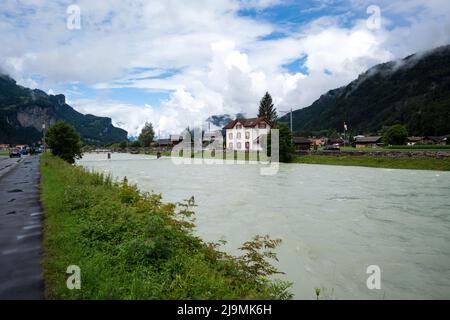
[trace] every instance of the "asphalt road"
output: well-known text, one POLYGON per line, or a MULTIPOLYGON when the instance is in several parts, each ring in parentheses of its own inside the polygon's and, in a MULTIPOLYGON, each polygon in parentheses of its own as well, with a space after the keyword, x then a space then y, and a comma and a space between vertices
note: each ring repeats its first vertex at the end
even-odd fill
POLYGON ((43 299, 43 286, 41 262, 42 250, 42 212, 39 200, 39 156, 24 156, 18 163, 16 159, 0 158, 0 299, 43 299))

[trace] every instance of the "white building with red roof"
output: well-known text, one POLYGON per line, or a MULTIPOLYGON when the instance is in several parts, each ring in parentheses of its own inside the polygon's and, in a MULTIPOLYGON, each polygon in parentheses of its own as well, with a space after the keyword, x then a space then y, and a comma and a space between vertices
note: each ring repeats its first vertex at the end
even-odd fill
POLYGON ((231 122, 224 127, 226 133, 225 137, 226 141, 226 150, 247 151, 262 151, 261 142, 262 135, 268 135, 273 125, 267 118, 263 117, 258 118, 246 119, 237 119, 231 122))

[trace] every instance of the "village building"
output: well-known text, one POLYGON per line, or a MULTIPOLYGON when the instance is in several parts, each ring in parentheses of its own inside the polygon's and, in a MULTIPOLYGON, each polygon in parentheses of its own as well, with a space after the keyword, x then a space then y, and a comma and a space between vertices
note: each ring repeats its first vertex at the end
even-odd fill
POLYGON ((447 136, 425 136, 420 143, 420 144, 437 145, 446 145, 447 143, 447 136))
POLYGON ((203 137, 202 143, 204 148, 209 149, 223 148, 223 135, 222 130, 216 130, 214 131, 210 131, 204 132, 203 137))
POLYGON ((448 144, 448 138, 450 135, 446 135, 442 136, 433 136, 413 137, 408 137, 407 140, 407 145, 444 145, 448 144))
POLYGON ((247 151, 262 151, 261 141, 262 135, 268 135, 273 125, 267 118, 263 117, 247 119, 237 119, 231 122, 224 127, 226 134, 226 150, 247 151))
POLYGON ((407 137, 406 143, 408 144, 406 145, 412 146, 418 144, 423 144, 423 141, 424 137, 417 137, 413 136, 411 137, 407 137))
POLYGON ((293 143, 295 151, 301 151, 310 150, 311 146, 313 143, 314 142, 310 139, 302 137, 293 137, 293 143))
POLYGON ((181 135, 172 134, 169 139, 170 139, 172 145, 176 145, 180 143, 182 140, 183 142, 183 136, 181 135))
POLYGON ((375 148, 383 146, 382 137, 383 136, 369 136, 365 137, 360 137, 355 139, 354 143, 353 143, 356 148, 375 148))
POLYGON ((331 139, 327 139, 325 143, 327 145, 333 145, 341 147, 346 145, 344 144, 348 144, 348 141, 347 141, 342 138, 329 138, 331 139))
POLYGON ((169 147, 173 145, 172 141, 169 137, 169 139, 157 139, 156 141, 156 145, 160 147, 169 147))
POLYGON ((327 138, 323 137, 319 138, 312 138, 311 141, 313 146, 324 146, 326 144, 327 140, 327 138))

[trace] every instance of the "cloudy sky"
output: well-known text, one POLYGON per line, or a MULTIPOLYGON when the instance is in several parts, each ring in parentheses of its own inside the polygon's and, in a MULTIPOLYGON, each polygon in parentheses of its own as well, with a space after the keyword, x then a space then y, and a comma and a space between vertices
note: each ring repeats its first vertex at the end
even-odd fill
POLYGON ((66 95, 68 103, 81 112, 111 117, 114 124, 127 130, 130 135, 137 135, 146 120, 152 122, 161 135, 179 132, 188 125, 199 123, 210 115, 244 113, 251 117, 256 114, 260 98, 267 91, 271 92, 278 110, 305 108, 327 91, 346 84, 373 65, 450 43, 450 1, 444 0, 185 0, 115 0, 103 1, 81 0, 76 1, 48 0, 2 0, 0 7, 0 69, 15 78, 19 84, 51 93, 61 93, 66 95))

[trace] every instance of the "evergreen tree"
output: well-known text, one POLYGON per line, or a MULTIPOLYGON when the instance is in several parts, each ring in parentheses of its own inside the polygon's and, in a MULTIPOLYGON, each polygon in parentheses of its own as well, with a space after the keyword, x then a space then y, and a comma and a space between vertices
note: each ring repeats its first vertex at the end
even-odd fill
POLYGON ((276 122, 277 118, 276 107, 275 109, 272 100, 272 98, 268 92, 266 92, 266 93, 263 97, 260 102, 258 117, 265 117, 270 121, 273 123, 276 122))
MULTIPOLYGON (((279 130, 279 147, 278 145, 279 153, 279 162, 289 162, 292 160, 292 156, 295 150, 294 150, 292 134, 290 128, 286 124, 282 123, 277 123, 274 128, 279 130)), ((271 138, 272 133, 269 133, 267 137, 267 155, 272 157, 272 147, 271 142, 272 136, 271 138)), ((262 147, 265 148, 265 146, 262 147)))

